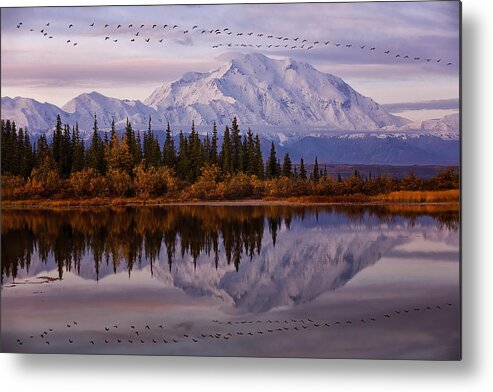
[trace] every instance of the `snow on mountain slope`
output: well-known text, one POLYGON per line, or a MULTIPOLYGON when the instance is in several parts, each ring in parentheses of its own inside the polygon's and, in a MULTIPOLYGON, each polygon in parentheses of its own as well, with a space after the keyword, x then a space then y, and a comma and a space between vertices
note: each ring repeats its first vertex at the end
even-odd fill
POLYGON ((460 133, 460 118, 459 113, 455 113, 443 117, 439 119, 431 119, 419 122, 414 122, 403 126, 399 128, 399 131, 405 133, 410 136, 413 136, 413 133, 418 135, 423 134, 435 136, 445 139, 458 140, 460 133))
POLYGON ((39 131, 46 132, 55 126, 57 115, 60 114, 63 122, 70 121, 71 116, 56 106, 48 103, 42 103, 30 98, 17 97, 13 98, 7 97, 1 97, 1 118, 15 121, 17 128, 21 127, 35 133, 39 131))
POLYGON ((239 56, 213 71, 206 73, 188 73, 178 80, 155 90, 144 102, 154 108, 173 124, 190 124, 193 120, 198 125, 210 125, 214 121, 220 124, 229 124, 235 115, 241 124, 281 126, 285 125, 322 126, 327 130, 374 130, 386 126, 402 126, 410 121, 390 114, 373 100, 358 93, 338 77, 320 72, 310 65, 289 59, 275 60, 257 53, 239 56))
POLYGON ((153 109, 145 105, 138 100, 122 100, 115 98, 110 98, 96 92, 82 94, 71 100, 62 107, 64 111, 71 114, 72 122, 78 122, 80 128, 87 130, 93 128, 94 118, 95 114, 97 117, 99 128, 105 129, 110 128, 113 118, 118 129, 125 128, 127 118, 131 122, 134 129, 146 129, 148 125, 149 117, 151 117, 155 128, 161 129, 166 125, 166 121, 153 109))

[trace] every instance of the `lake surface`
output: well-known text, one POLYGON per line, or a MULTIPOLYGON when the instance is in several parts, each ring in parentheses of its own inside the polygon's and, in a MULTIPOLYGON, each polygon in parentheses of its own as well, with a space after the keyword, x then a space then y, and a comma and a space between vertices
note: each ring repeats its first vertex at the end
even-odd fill
POLYGON ((43 352, 127 354, 355 358, 460 359, 459 211, 456 206, 239 206, 184 205, 159 207, 108 207, 62 210, 2 210, 1 259, 2 296, 1 301, 2 351, 45 353, 43 352))

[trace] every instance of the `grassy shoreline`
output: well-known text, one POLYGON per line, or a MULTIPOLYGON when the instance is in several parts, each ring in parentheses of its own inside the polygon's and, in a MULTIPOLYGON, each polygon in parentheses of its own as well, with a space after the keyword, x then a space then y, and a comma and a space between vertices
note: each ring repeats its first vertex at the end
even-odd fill
POLYGON ((446 191, 401 191, 373 196, 368 196, 360 194, 337 196, 309 196, 278 198, 229 200, 200 200, 196 199, 186 200, 159 198, 93 198, 71 199, 62 198, 44 199, 6 200, 1 200, 1 208, 60 208, 110 206, 139 206, 194 205, 301 205, 307 204, 312 205, 459 205, 459 190, 448 190, 446 191))

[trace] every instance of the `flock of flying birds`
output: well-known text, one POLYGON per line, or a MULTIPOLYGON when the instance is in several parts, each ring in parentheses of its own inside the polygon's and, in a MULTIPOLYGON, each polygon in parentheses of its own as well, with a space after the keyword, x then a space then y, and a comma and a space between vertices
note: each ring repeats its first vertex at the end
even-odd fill
MULTIPOLYGON (((370 52, 378 52, 377 47, 365 44, 357 45, 350 43, 342 43, 338 41, 317 41, 311 41, 298 36, 294 38, 269 34, 251 32, 233 32, 228 28, 204 29, 195 24, 189 29, 184 29, 177 25, 166 24, 162 25, 154 24, 149 25, 141 24, 116 25, 102 24, 101 26, 108 34, 103 34, 104 40, 115 43, 124 41, 120 36, 112 35, 108 32, 118 33, 125 30, 132 34, 128 41, 136 43, 139 38, 148 43, 152 42, 164 43, 163 33, 173 32, 177 35, 207 35, 219 38, 230 38, 230 42, 212 45, 213 49, 224 48, 238 48, 298 50, 310 50, 332 46, 339 48, 366 50, 370 52), (254 38, 263 42, 259 44, 231 42, 235 39, 247 38, 254 38), (157 30, 162 33, 156 34, 157 30), (159 35, 158 39, 154 35, 159 35)), ((445 61, 440 58, 436 58, 408 55, 410 54, 393 53, 389 50, 378 49, 384 54, 399 59, 411 61, 451 65, 453 63, 445 61)), ((49 21, 43 25, 41 29, 29 28, 29 32, 39 32, 48 39, 54 39, 54 35, 48 32, 51 26, 49 21)), ((75 32, 78 28, 73 24, 68 24, 66 30, 75 32)), ((74 47, 78 45, 78 41, 69 39, 65 43, 74 47)), ((98 28, 93 22, 87 26, 82 27, 98 28)), ((21 29, 24 27, 22 22, 18 22, 17 29, 21 29)))
POLYGON ((212 320, 214 331, 208 330, 194 332, 177 330, 173 327, 169 328, 165 323, 151 327, 148 323, 142 329, 130 324, 130 329, 125 325, 111 324, 104 326, 104 333, 102 330, 82 342, 76 338, 79 334, 77 321, 68 322, 60 335, 52 328, 45 328, 41 334, 37 333, 32 335, 16 338, 17 345, 21 346, 31 341, 43 342, 49 346, 54 338, 59 345, 61 337, 69 345, 78 344, 97 346, 112 344, 160 344, 187 342, 199 343, 201 340, 218 339, 226 340, 257 335, 266 335, 289 331, 294 332, 301 332, 308 329, 321 328, 346 327, 357 324, 369 326, 382 320, 387 320, 409 316, 418 312, 423 312, 429 314, 441 312, 453 307, 452 303, 434 305, 410 307, 383 314, 383 318, 375 315, 359 319, 333 320, 329 321, 321 320, 313 320, 309 318, 302 319, 270 320, 212 320), (220 327, 221 332, 217 332, 220 327))

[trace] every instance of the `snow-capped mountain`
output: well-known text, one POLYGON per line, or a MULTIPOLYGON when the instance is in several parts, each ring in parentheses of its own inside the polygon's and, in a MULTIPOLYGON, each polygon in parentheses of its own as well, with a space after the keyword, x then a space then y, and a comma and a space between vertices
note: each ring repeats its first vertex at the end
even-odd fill
POLYGON ((155 90, 145 101, 111 98, 95 92, 81 94, 61 107, 27 98, 1 97, 1 118, 15 121, 18 127, 27 128, 33 136, 42 133, 50 133, 56 122, 56 117, 59 113, 63 123, 78 124, 85 139, 89 140, 96 114, 100 131, 109 130, 114 118, 117 129, 122 130, 128 118, 135 130, 146 130, 151 116, 153 131, 164 130, 168 121, 175 133, 181 129, 187 132, 193 120, 200 133, 211 132, 214 120, 219 126, 220 133, 236 116, 242 130, 249 128, 261 135, 267 150, 273 140, 281 153, 289 152, 296 161, 302 156, 311 161, 316 156, 325 163, 426 164, 457 164, 459 154, 459 113, 437 119, 415 122, 388 113, 381 105, 357 92, 337 76, 320 72, 311 65, 289 59, 280 60, 272 59, 260 54, 239 55, 211 72, 186 74, 179 79, 155 90))
POLYGON ((235 115, 241 124, 249 125, 322 127, 326 130, 342 130, 346 131, 379 129, 385 126, 399 127, 410 121, 390 114, 373 100, 358 93, 340 78, 334 75, 322 73, 309 64, 295 61, 291 59, 276 60, 257 53, 238 56, 216 70, 204 73, 188 73, 176 81, 156 89, 144 102, 167 117, 172 124, 189 124, 193 121, 198 125, 211 125, 214 120, 219 124, 229 124, 235 115))
POLYGON ((30 98, 17 97, 13 98, 7 97, 1 97, 1 118, 15 121, 18 127, 27 128, 32 133, 39 133, 48 131, 55 126, 57 115, 60 114, 62 121, 67 122, 70 120, 70 116, 58 107, 49 103, 42 103, 30 98))
POLYGON ((63 111, 69 114, 72 123, 78 122, 80 128, 85 129, 92 129, 94 122, 94 115, 97 115, 98 125, 103 129, 110 127, 114 118, 117 129, 121 129, 125 127, 127 118, 135 129, 145 129, 148 125, 149 117, 151 117, 155 127, 161 129, 166 126, 166 121, 163 122, 163 118, 153 109, 145 105, 140 100, 122 100, 115 98, 108 97, 96 92, 82 94, 76 97, 67 103, 62 107, 63 111))
POLYGON ((460 133, 460 117, 458 112, 453 114, 447 115, 439 119, 431 119, 419 122, 414 122, 403 126, 399 128, 399 131, 404 133, 409 136, 424 135, 430 135, 439 137, 443 139, 458 140, 460 133))

